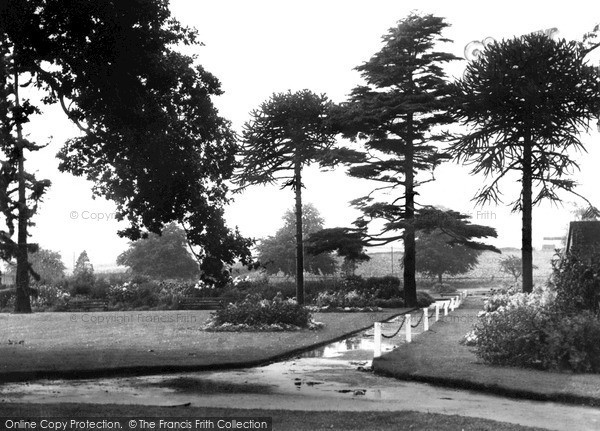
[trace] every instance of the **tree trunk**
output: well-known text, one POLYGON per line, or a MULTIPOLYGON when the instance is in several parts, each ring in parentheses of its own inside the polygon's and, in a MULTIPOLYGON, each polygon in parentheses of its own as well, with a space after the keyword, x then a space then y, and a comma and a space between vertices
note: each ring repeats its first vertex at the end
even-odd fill
POLYGON ((296 298, 299 305, 304 305, 304 266, 303 243, 302 202, 301 193, 302 188, 301 177, 302 166, 300 160, 296 157, 294 171, 296 222, 296 298))
POLYGON ((403 240, 404 242, 404 254, 403 258, 404 268, 403 276, 404 282, 404 298, 407 306, 417 306, 416 281, 416 248, 414 227, 412 224, 415 214, 414 207, 414 160, 412 136, 411 130, 412 126, 412 114, 409 114, 407 120, 407 131, 405 162, 405 219, 409 224, 404 230, 403 240))
POLYGON ((438 276, 438 281, 440 285, 442 285, 442 281, 443 273, 439 273, 438 276))
MULTIPOLYGON (((24 149, 22 137, 22 126, 18 120, 16 124, 17 132, 18 166, 18 224, 17 253, 16 286, 15 313, 32 313, 30 302, 29 289, 28 253, 27 248, 27 228, 28 212, 26 198, 26 191, 24 165, 24 149)), ((14 82, 15 80, 15 104, 17 109, 20 108, 18 71, 15 71, 14 82)))
POLYGON ((528 132, 524 141, 523 162, 522 166, 523 170, 522 185, 522 270, 523 292, 532 292, 533 288, 533 267, 532 244, 532 151, 531 134, 528 132))

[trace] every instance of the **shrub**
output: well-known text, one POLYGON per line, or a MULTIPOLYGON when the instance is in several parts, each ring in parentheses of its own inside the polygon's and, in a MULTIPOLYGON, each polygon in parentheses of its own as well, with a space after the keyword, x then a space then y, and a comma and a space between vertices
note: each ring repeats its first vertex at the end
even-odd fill
POLYGON ((458 290, 452 285, 435 283, 431 288, 431 291, 437 293, 454 293, 458 290))
POLYGON ((76 280, 72 280, 68 282, 69 288, 69 293, 71 297, 78 296, 89 296, 92 290, 93 284, 87 281, 76 280))
POLYGON ((319 293, 315 301, 315 304, 320 307, 343 308, 349 307, 350 308, 362 308, 368 306, 369 302, 362 294, 355 290, 347 292, 339 291, 335 292, 329 291, 319 293))
POLYGON ((384 308, 402 308, 406 305, 405 304, 404 300, 401 298, 392 298, 388 299, 376 299, 375 298, 374 303, 377 307, 384 308))
POLYGON ((421 291, 417 291, 417 306, 420 307, 427 307, 433 303, 435 302, 435 300, 432 296, 425 292, 421 291))
POLYGON ((263 326, 261 325, 292 325, 300 327, 308 327, 311 319, 309 311, 292 300, 281 300, 277 299, 270 301, 259 297, 255 295, 250 295, 241 302, 230 304, 226 307, 216 311, 214 320, 217 325, 229 324, 236 325, 263 326))
POLYGON ((494 364, 512 365, 530 367, 543 368, 547 347, 545 342, 546 336, 546 329, 550 322, 549 310, 541 307, 532 301, 528 301, 527 295, 523 294, 519 297, 500 305, 495 309, 482 315, 475 327, 474 334, 476 338, 477 347, 476 354, 485 361, 494 364))
POLYGON ((343 278, 341 284, 340 282, 339 290, 348 292, 351 291, 363 291, 365 288, 365 280, 360 276, 355 275, 351 275, 343 278))
POLYGON ((593 313, 586 311, 580 314, 563 316, 557 316, 547 332, 547 352, 545 364, 547 368, 568 369, 577 372, 600 372, 600 321, 593 313))
POLYGON ((159 303, 159 297, 161 289, 157 283, 151 281, 147 281, 139 284, 132 282, 127 282, 121 285, 110 286, 108 293, 108 298, 112 308, 117 309, 140 308, 151 308, 156 307, 159 303))
POLYGON ((600 319, 592 312, 586 311, 575 314, 565 314, 563 310, 555 305, 553 291, 546 289, 527 294, 521 293, 516 294, 500 293, 493 296, 486 302, 485 310, 475 327, 474 334, 477 355, 488 363, 546 369, 569 370, 577 372, 600 372, 600 319))
MULTIPOLYGON (((266 277, 254 280, 236 278, 224 288, 220 291, 220 295, 224 302, 237 302, 241 301, 249 294, 256 295, 263 299, 271 300, 279 295, 284 299, 291 299, 296 297, 296 284, 292 281, 279 282, 275 283, 271 282, 270 283, 266 277)), ((313 303, 319 293, 328 290, 336 290, 336 283, 329 280, 310 280, 305 282, 305 299, 306 303, 313 303)))
POLYGON ((0 285, 0 310, 9 309, 14 308, 14 303, 16 294, 14 287, 12 289, 10 286, 0 285))
POLYGON ((108 298, 110 289, 110 284, 106 281, 104 279, 100 279, 95 282, 91 287, 89 291, 89 297, 96 299, 101 299, 103 300, 108 298))
POLYGON ((399 278, 394 276, 386 276, 384 277, 369 277, 364 282, 363 292, 367 293, 370 297, 380 299, 389 299, 400 296, 401 290, 401 283, 399 278))
POLYGON ((553 260, 552 264, 553 268, 553 272, 550 285, 556 292, 556 305, 563 313, 569 313, 584 310, 588 310, 599 313, 600 289, 600 254, 596 253, 590 257, 585 259, 581 259, 576 255, 568 253, 553 260))
POLYGON ((68 292, 64 291, 58 286, 54 285, 39 284, 35 286, 35 295, 32 295, 31 304, 35 311, 39 311, 64 307, 70 296, 68 292))

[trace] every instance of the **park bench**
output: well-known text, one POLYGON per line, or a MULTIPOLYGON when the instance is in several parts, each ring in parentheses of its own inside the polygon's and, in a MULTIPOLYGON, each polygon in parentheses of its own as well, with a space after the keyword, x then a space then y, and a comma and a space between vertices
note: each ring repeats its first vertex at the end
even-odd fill
POLYGON ((187 296, 179 299, 179 309, 188 310, 212 310, 222 308, 223 304, 221 300, 217 298, 203 298, 187 296))
POLYGON ((84 300, 73 300, 69 301, 66 305, 68 311, 108 311, 108 301, 104 300, 98 300, 86 299, 84 300))

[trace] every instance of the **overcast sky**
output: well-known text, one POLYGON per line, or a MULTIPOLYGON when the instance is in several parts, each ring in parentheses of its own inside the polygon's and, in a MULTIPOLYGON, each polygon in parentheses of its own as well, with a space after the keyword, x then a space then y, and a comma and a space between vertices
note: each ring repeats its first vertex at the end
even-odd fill
MULTIPOLYGON (((360 75, 352 69, 367 60, 381 47, 381 36, 412 10, 443 16, 452 25, 445 34, 455 42, 446 49, 461 57, 467 42, 493 36, 497 40, 557 26, 561 38, 578 39, 600 21, 600 2, 588 1, 507 1, 499 2, 445 1, 363 1, 321 0, 285 1, 221 0, 217 1, 171 0, 173 15, 185 24, 197 28, 204 45, 193 49, 202 65, 220 79, 225 94, 214 100, 222 115, 232 121, 234 127, 239 133, 250 112, 274 92, 307 89, 326 94, 337 103, 343 101, 354 86, 361 83, 360 75)), ((82 250, 86 250, 93 264, 100 270, 115 264, 116 257, 127 247, 127 241, 117 237, 118 224, 113 219, 114 205, 104 200, 92 200, 89 182, 58 172, 54 156, 64 141, 78 132, 57 108, 49 108, 25 128, 31 139, 49 143, 47 148, 29 157, 27 169, 37 171, 38 176, 51 179, 53 184, 37 217, 32 239, 43 247, 60 252, 68 268, 82 250)), ((495 227, 500 233, 495 245, 520 247, 520 214, 512 214, 506 206, 475 208, 471 199, 483 182, 483 177, 471 177, 467 168, 450 163, 439 168, 435 174, 437 181, 422 188, 419 199, 421 203, 440 205, 472 214, 474 222, 495 227)), ((327 227, 348 226, 358 214, 347 203, 369 191, 370 184, 346 177, 342 170, 322 173, 312 168, 307 170, 304 201, 313 203, 325 219, 327 227)), ((282 213, 293 206, 293 193, 289 190, 281 190, 275 187, 254 187, 235 197, 235 201, 227 210, 227 218, 231 226, 238 225, 243 234, 257 238, 272 234, 280 226, 282 213)), ((596 167, 600 159, 600 134, 595 131, 584 139, 589 153, 575 157, 581 162, 581 171, 574 176, 581 185, 578 191, 600 207, 600 170, 596 167)), ((541 247, 544 236, 556 236, 564 233, 573 208, 567 203, 563 208, 543 205, 534 210, 534 247, 541 247)), ((502 184, 507 204, 518 196, 518 185, 510 181, 502 184)), ((448 71, 453 75, 460 76, 466 62, 456 62, 448 71)), ((564 195, 565 201, 574 201, 575 197, 564 195)), ((598 65, 598 54, 591 58, 598 65)))

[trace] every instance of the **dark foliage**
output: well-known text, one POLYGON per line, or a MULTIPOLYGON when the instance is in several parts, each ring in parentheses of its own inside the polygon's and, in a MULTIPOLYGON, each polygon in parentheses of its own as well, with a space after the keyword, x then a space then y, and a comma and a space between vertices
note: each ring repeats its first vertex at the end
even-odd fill
MULTIPOLYGON (((432 133, 432 128, 451 122, 447 111, 450 105, 449 93, 450 87, 441 66, 457 58, 453 54, 437 51, 437 44, 450 41, 440 35, 448 25, 442 18, 431 15, 421 16, 412 13, 392 28, 383 37, 384 46, 369 60, 357 68, 367 84, 355 88, 350 95, 350 100, 337 110, 336 125, 348 138, 364 140, 367 151, 365 163, 357 164, 350 169, 350 176, 378 181, 381 185, 376 191, 385 190, 394 194, 391 202, 374 200, 373 193, 353 202, 365 215, 355 222, 359 233, 366 237, 366 226, 374 219, 384 219, 384 227, 379 234, 368 238, 372 245, 380 245, 402 239, 406 251, 404 255, 404 281, 408 303, 415 304, 416 300, 414 227, 413 222, 417 205, 415 199, 417 186, 433 179, 431 173, 436 166, 449 157, 436 147, 435 142, 441 140, 442 136, 432 133)), ((347 236, 356 232, 339 232, 347 236)))
POLYGON ((575 313, 586 310, 595 313, 600 317, 600 253, 596 253, 586 258, 582 258, 576 254, 566 253, 567 254, 557 256, 553 261, 553 273, 550 284, 556 292, 556 305, 562 313, 575 313))
POLYGON ((218 79, 196 63, 194 59, 175 50, 173 46, 198 44, 195 30, 184 27, 171 17, 167 0, 138 0, 134 2, 100 2, 89 0, 5 0, 0 5, 0 48, 3 54, 12 50, 16 70, 31 85, 44 92, 44 103, 58 103, 84 134, 68 141, 59 153, 60 169, 86 178, 94 183, 94 194, 113 200, 117 206, 117 219, 129 221, 129 227, 119 233, 135 241, 149 232, 159 233, 167 223, 176 221, 184 225, 189 239, 196 247, 205 280, 222 284, 229 276, 223 264, 232 264, 236 257, 248 260, 250 241, 225 226, 222 207, 228 202, 225 180, 231 176, 235 161, 236 142, 228 122, 219 116, 211 98, 222 93, 218 79))

